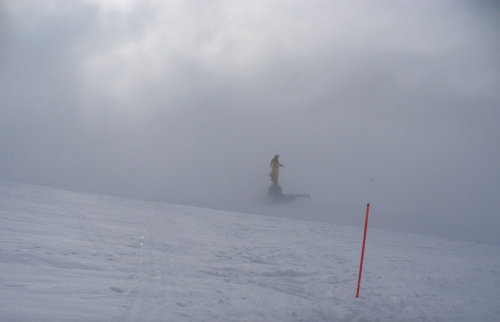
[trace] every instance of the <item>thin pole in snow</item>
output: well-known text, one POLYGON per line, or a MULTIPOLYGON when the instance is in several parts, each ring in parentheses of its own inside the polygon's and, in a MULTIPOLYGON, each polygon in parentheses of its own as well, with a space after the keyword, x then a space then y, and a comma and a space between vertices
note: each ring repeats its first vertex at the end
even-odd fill
POLYGON ((364 235, 362 249, 361 257, 359 274, 357 290, 356 297, 357 299, 359 296, 360 285, 361 279, 362 271, 364 255, 365 245, 367 232, 367 228, 369 212, 369 202, 367 205, 365 222, 364 235))

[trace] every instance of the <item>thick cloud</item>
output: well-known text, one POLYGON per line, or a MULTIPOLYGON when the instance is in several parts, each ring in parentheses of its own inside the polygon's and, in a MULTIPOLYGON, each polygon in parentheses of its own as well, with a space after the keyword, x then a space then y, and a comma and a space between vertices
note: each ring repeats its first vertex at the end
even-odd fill
POLYGON ((500 108, 499 7, 489 1, 315 1, 306 3, 299 1, 79 1, 4 1, 1 11, 0 86, 0 180, 18 181, 84 191, 216 207, 227 209, 360 225, 365 203, 372 203, 373 226, 458 238, 499 243, 497 210, 500 205, 500 148, 500 108), (278 152, 283 156, 280 181, 285 193, 312 193, 313 202, 271 208, 253 204, 267 192, 270 159, 278 152))

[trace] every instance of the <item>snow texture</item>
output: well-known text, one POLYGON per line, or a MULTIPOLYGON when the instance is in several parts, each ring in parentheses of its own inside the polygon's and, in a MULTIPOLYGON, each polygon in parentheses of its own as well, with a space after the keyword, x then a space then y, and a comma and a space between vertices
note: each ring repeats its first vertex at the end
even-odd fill
POLYGON ((269 217, 71 192, 5 182, 0 185, 0 321, 177 321, 312 321, 500 321, 500 247, 369 228, 360 297, 355 298, 363 233, 363 228, 269 217))

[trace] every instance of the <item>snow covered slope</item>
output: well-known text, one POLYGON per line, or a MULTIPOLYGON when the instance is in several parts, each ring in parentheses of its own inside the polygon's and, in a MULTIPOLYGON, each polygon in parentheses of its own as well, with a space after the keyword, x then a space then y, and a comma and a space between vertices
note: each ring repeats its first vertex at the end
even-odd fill
POLYGON ((369 229, 360 299, 355 298, 362 238, 362 228, 224 212, 192 207, 122 199, 113 197, 77 193, 19 184, 0 183, 0 321, 321 321, 500 321, 500 247, 373 229, 369 229))

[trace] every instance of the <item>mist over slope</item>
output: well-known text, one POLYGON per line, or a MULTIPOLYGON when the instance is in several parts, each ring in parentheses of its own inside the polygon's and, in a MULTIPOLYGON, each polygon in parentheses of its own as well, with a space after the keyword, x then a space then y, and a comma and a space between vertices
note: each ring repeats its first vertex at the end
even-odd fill
POLYGON ((68 190, 179 204, 186 204, 242 212, 297 218, 362 226, 355 220, 368 202, 373 205, 373 227, 500 245, 500 195, 500 126, 500 1, 443 0, 439 1, 336 0, 284 1, 213 0, 209 1, 107 0, 0 0, 0 180, 26 183, 68 190), (285 193, 310 193, 315 201, 308 207, 270 210, 244 203, 269 189, 269 162, 277 152, 284 167, 279 179, 285 193))
POLYGON ((355 298, 362 237, 362 228, 247 214, 226 212, 209 209, 78 193, 33 186, 1 182, 0 189, 0 321, 273 321, 500 321, 498 306, 500 298, 500 247, 496 246, 373 229, 369 229, 360 299, 355 298))

